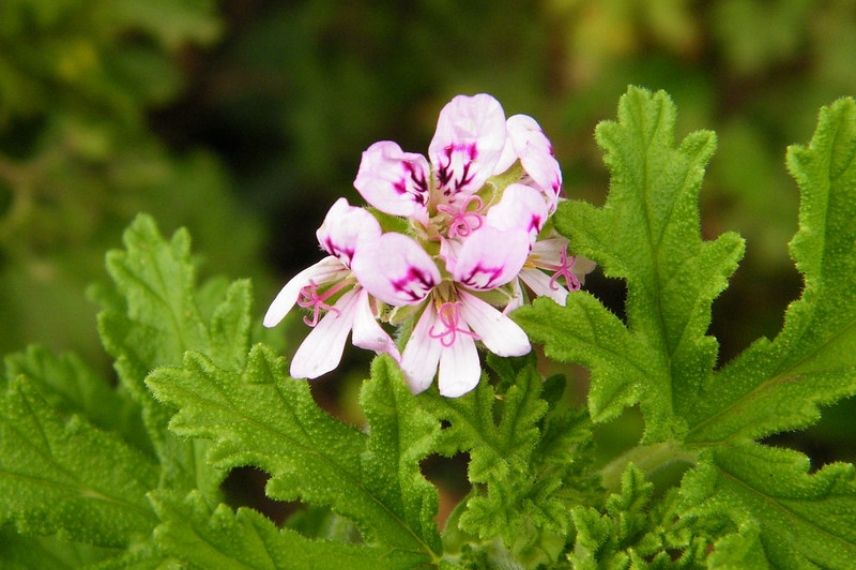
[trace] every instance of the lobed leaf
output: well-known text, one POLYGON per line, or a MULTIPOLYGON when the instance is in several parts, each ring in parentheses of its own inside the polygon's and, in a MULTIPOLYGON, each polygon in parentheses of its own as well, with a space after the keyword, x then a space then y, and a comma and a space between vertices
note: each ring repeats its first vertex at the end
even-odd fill
POLYGON ((110 251, 106 264, 117 289, 114 293, 102 292, 103 311, 99 314, 99 331, 105 348, 115 359, 115 366, 123 386, 142 407, 144 421, 163 469, 161 486, 186 489, 200 488, 215 499, 220 495, 218 487, 224 474, 203 462, 207 443, 178 439, 167 431, 167 424, 172 412, 155 399, 144 384, 145 377, 154 369, 165 366, 179 366, 186 351, 193 350, 208 355, 224 367, 241 371, 249 347, 250 311, 250 286, 248 281, 237 281, 225 290, 225 297, 213 311, 210 323, 206 322, 198 305, 195 271, 190 252, 190 239, 186 231, 178 230, 169 242, 163 239, 151 217, 140 215, 124 234, 125 250, 110 251))
POLYGON ((58 533, 63 539, 110 547, 127 546, 136 535, 149 533, 156 519, 144 495, 157 483, 157 470, 147 457, 125 444, 117 434, 101 431, 75 414, 66 420, 51 408, 33 382, 23 375, 10 381, 0 399, 0 523, 13 520, 19 533, 27 535, 44 535, 58 533))
POLYGON ((848 568, 856 555, 856 481, 853 465, 838 463, 828 465, 813 474, 809 474, 809 459, 796 451, 771 448, 751 443, 730 446, 720 446, 707 452, 700 465, 684 478, 681 490, 686 505, 692 509, 688 516, 701 516, 716 513, 726 514, 738 524, 756 523, 766 559, 774 568, 848 568))
POLYGON ((269 519, 250 509, 242 508, 235 512, 222 503, 213 510, 199 493, 193 492, 182 500, 169 493, 157 493, 152 499, 156 510, 163 521, 155 531, 155 540, 161 550, 186 568, 205 570, 213 568, 222 569, 297 570, 338 570, 345 568, 357 570, 408 570, 418 566, 422 560, 416 555, 360 545, 307 538, 288 528, 277 528, 269 519))
MULTIPOLYGON (((476 486, 457 515, 455 524, 471 535, 486 539, 499 536, 518 559, 532 565, 555 561, 565 545, 570 527, 569 506, 586 494, 575 465, 575 454, 590 437, 587 421, 572 412, 551 410, 542 396, 542 380, 531 357, 511 364, 514 359, 491 359, 492 366, 499 371, 500 387, 505 386, 505 393, 497 394, 489 382, 483 380, 470 394, 454 399, 443 398, 433 391, 418 396, 420 403, 438 418, 450 422, 443 432, 436 448, 448 456, 460 451, 471 453, 467 476, 476 486)), ((447 534, 458 531, 452 527, 447 534)))
POLYGON ((74 354, 68 353, 56 356, 43 347, 31 346, 22 352, 5 356, 5 377, 11 379, 23 375, 39 387, 41 393, 52 408, 64 414, 80 413, 96 427, 118 433, 128 442, 145 451, 150 451, 151 445, 142 427, 139 407, 125 392, 114 389, 74 354))
POLYGON ((788 165, 801 190, 799 230, 790 245, 791 254, 804 278, 804 289, 801 299, 791 304, 787 312, 783 329, 773 341, 759 340, 709 381, 691 416, 692 429, 688 436, 690 441, 700 443, 726 441, 741 437, 757 438, 768 434, 807 426, 819 418, 818 406, 856 393, 856 223, 856 100, 849 97, 821 110, 817 131, 808 147, 792 146, 788 153, 788 165))
POLYGON ((743 252, 743 241, 735 234, 725 234, 713 241, 702 241, 697 200, 705 165, 716 147, 714 134, 704 131, 692 133, 678 145, 674 144, 676 110, 665 92, 654 93, 631 87, 619 102, 618 121, 601 123, 596 130, 597 142, 605 152, 605 161, 611 173, 610 191, 602 209, 575 200, 563 203, 556 215, 556 228, 570 239, 572 249, 600 263, 606 275, 627 280, 627 330, 622 331, 615 318, 591 299, 575 293, 564 310, 548 311, 545 307, 519 311, 516 316, 524 326, 531 327, 534 338, 545 343, 548 354, 593 366, 590 405, 596 419, 608 419, 638 399, 646 419, 646 442, 656 442, 679 436, 687 430, 684 416, 695 402, 704 379, 710 374, 717 357, 717 341, 707 335, 712 300, 724 289, 743 252), (581 338, 584 346, 570 347, 581 338), (585 352, 595 342, 593 355, 585 352))
POLYGON ((241 374, 218 367, 208 359, 190 351, 182 369, 161 369, 152 374, 147 382, 156 397, 180 408, 169 427, 180 435, 210 439, 213 443, 208 459, 221 469, 253 464, 272 474, 266 490, 271 497, 283 500, 301 499, 315 505, 330 505, 336 512, 354 519, 370 541, 418 556, 426 563, 438 557, 439 537, 431 524, 436 506, 436 492, 425 485, 418 472, 418 461, 429 448, 431 434, 424 431, 426 423, 405 400, 406 389, 400 372, 383 358, 376 362, 362 398, 371 421, 369 436, 331 418, 314 403, 307 383, 286 378, 283 360, 260 344, 251 350, 245 370, 241 374))

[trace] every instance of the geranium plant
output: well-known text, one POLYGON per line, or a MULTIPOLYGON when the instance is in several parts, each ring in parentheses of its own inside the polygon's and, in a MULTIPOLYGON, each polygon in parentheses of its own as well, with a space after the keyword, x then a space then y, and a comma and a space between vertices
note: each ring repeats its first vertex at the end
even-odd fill
POLYGON ((115 359, 116 389, 77 358, 34 347, 7 357, 0 406, 0 556, 4 568, 664 568, 849 568, 856 557, 856 483, 853 465, 835 462, 812 472, 806 455, 758 441, 774 433, 803 428, 819 420, 820 407, 856 393, 856 101, 845 98, 823 109, 811 144, 790 148, 786 162, 801 191, 799 229, 789 248, 804 281, 803 295, 787 309, 783 330, 771 340, 761 338, 729 363, 717 363, 717 340, 708 334, 713 299, 724 290, 743 253, 744 241, 731 232, 708 242, 701 238, 698 195, 716 137, 701 131, 675 142, 675 108, 667 95, 631 88, 619 103, 618 121, 603 122, 595 133, 612 178, 603 208, 563 197, 561 174, 547 138, 533 119, 520 115, 506 118, 498 101, 486 95, 456 97, 443 110, 426 158, 386 141, 366 149, 354 186, 369 206, 335 202, 317 235, 326 257, 290 280, 269 307, 263 324, 274 327, 288 312, 301 309, 311 330, 289 363, 263 341, 279 329, 264 330, 250 306, 250 282, 217 279, 198 285, 186 231, 164 240, 151 219, 141 215, 126 231, 124 248, 107 254, 113 286, 92 288, 103 308, 97 324, 105 349, 115 359), (308 380, 336 369, 350 334, 354 345, 378 353, 358 398, 368 424, 358 429, 335 419, 316 405, 308 380), (232 468, 254 465, 270 475, 265 491, 272 499, 301 501, 308 506, 279 527, 254 510, 226 506, 220 484, 232 468), (420 471, 424 457, 467 452, 470 492, 438 527, 438 492, 420 471), (603 462, 596 461, 591 429, 638 405, 646 426, 638 445, 603 462), (581 285, 592 261, 627 284, 626 320, 619 319, 581 285), (539 373, 538 345, 548 360, 581 364, 591 372, 586 408, 569 406, 564 378, 539 373))

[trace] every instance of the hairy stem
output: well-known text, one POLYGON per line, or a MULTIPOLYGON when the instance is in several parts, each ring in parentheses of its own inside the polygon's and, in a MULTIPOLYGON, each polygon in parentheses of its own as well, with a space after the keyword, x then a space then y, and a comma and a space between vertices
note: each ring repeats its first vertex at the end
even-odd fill
POLYGON ((616 458, 604 466, 601 470, 602 484, 608 491, 619 491, 621 484, 621 477, 627 466, 632 463, 648 476, 674 463, 685 463, 694 464, 697 459, 697 452, 687 450, 677 441, 668 441, 656 444, 634 447, 616 458))

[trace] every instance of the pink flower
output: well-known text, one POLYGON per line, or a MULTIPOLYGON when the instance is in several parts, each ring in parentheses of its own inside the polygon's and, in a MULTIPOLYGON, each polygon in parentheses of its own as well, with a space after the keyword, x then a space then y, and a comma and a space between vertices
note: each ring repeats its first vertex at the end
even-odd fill
POLYGON ((480 190, 493 172, 506 144, 506 126, 504 112, 498 101, 485 93, 472 96, 457 96, 444 107, 440 114, 435 134, 429 148, 430 163, 420 154, 404 152, 396 143, 389 141, 376 142, 364 152, 354 186, 368 203, 385 213, 410 217, 427 224, 432 187, 447 203, 471 195, 480 190))
POLYGON ((393 306, 418 305, 427 302, 402 355, 401 365, 412 390, 417 393, 427 389, 439 369, 439 388, 442 395, 453 397, 460 396, 476 387, 481 375, 481 368, 475 342, 480 340, 487 349, 501 356, 518 356, 529 352, 531 347, 524 331, 504 314, 474 294, 478 291, 489 291, 505 285, 517 276, 528 254, 529 244, 528 233, 516 229, 504 230, 486 227, 472 233, 462 244, 455 259, 450 278, 442 280, 440 271, 431 256, 412 238, 396 233, 382 234, 373 247, 362 248, 354 259, 353 270, 359 281, 372 295, 393 306))
POLYGON ((348 335, 353 330, 353 344, 379 353, 386 352, 398 360, 400 355, 390 336, 381 328, 376 319, 376 302, 357 281, 350 268, 357 252, 380 237, 381 229, 376 219, 364 209, 350 206, 345 198, 341 198, 332 206, 317 233, 319 244, 330 255, 296 275, 282 288, 268 309, 263 322, 265 327, 273 327, 283 319, 295 305, 312 311, 311 317, 304 317, 304 322, 313 328, 296 352, 291 364, 290 374, 295 378, 316 378, 336 368, 340 361, 348 335))
POLYGON ((437 375, 440 393, 455 398, 475 388, 482 374, 476 343, 501 356, 519 356, 532 350, 524 331, 505 314, 524 302, 524 285, 537 296, 548 296, 563 305, 570 289, 576 291, 590 266, 567 254, 567 240, 544 230, 549 216, 556 210, 563 178, 550 143, 535 120, 522 114, 506 119, 501 104, 487 94, 454 97, 441 111, 427 157, 406 151, 394 142, 381 140, 364 151, 354 186, 368 203, 384 213, 408 218, 410 235, 393 232, 383 234, 377 220, 367 210, 350 206, 343 198, 333 205, 316 237, 329 256, 298 274, 284 286, 268 311, 263 324, 274 327, 296 304, 309 312, 303 320, 314 329, 298 349, 291 364, 291 376, 313 378, 337 367, 349 332, 356 346, 391 354, 400 362, 412 391, 421 393, 437 375), (401 353, 377 320, 400 325, 410 323, 414 327, 401 353))
MULTIPOLYGON (((514 183, 506 188, 500 201, 489 210, 486 216, 488 226, 506 230, 516 228, 528 231, 532 248, 517 277, 537 296, 547 296, 564 306, 569 290, 575 291, 580 289, 584 275, 594 269, 594 264, 588 260, 582 260, 578 263, 577 258, 568 256, 567 251, 568 240, 558 235, 538 241, 539 234, 543 228, 548 216, 547 206, 542 193, 527 184, 514 183), (565 287, 560 284, 561 278, 565 280, 565 287), (551 276, 540 270, 552 272, 551 276)), ((506 312, 518 307, 523 303, 519 282, 512 285, 516 293, 515 298, 506 308, 506 312)))

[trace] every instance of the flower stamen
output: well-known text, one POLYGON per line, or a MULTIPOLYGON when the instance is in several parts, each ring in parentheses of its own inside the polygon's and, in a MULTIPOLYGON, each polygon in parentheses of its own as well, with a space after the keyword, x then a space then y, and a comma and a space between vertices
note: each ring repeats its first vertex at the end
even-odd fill
POLYGON ((481 198, 474 195, 470 195, 463 199, 461 204, 457 207, 445 204, 437 207, 438 211, 451 216, 448 231, 449 238, 466 237, 483 225, 484 221, 483 217, 479 212, 483 207, 483 202, 481 198), (470 211, 469 206, 475 202, 475 208, 470 211))
POLYGON ((311 319, 309 316, 304 316, 303 320, 307 326, 314 327, 318 324, 321 311, 333 312, 339 315, 340 311, 325 301, 334 295, 350 284, 349 280, 343 280, 320 294, 318 290, 319 286, 314 281, 300 290, 297 305, 305 309, 312 309, 311 319))
POLYGON ((549 281, 549 285, 552 290, 559 290, 558 280, 563 277, 569 290, 574 291, 578 291, 581 287, 581 283, 578 277, 573 273, 573 269, 576 263, 576 256, 569 257, 567 253, 567 247, 563 247, 560 256, 560 262, 559 266, 548 266, 547 269, 554 271, 549 281))
POLYGON ((435 324, 428 331, 429 337, 440 340, 443 347, 448 348, 453 346, 459 333, 470 336, 475 340, 480 340, 477 334, 469 330, 465 329, 459 327, 460 317, 460 302, 444 302, 437 310, 439 319, 445 329, 439 332, 435 331, 435 324))

